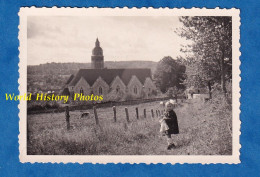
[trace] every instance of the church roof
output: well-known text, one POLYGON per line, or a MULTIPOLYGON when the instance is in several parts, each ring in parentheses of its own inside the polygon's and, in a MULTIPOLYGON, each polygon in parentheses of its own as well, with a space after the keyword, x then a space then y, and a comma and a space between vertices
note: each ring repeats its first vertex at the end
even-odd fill
POLYGON ((120 78, 124 83, 126 85, 128 84, 134 74, 138 78, 142 84, 144 84, 146 78, 149 77, 151 78, 151 70, 149 69, 144 69, 140 68, 136 69, 80 69, 73 79, 71 81, 69 84, 69 86, 75 86, 82 76, 87 82, 91 87, 97 79, 99 77, 101 77, 106 83, 110 85, 116 76, 119 76, 120 78))
POLYGON ((70 83, 74 77, 73 73, 72 76, 71 74, 68 80, 67 79, 66 85, 70 83))

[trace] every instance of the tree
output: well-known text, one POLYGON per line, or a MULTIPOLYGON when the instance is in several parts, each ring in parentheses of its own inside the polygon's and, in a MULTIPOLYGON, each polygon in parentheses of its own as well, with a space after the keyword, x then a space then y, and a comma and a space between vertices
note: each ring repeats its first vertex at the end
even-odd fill
POLYGON ((169 88, 172 87, 176 86, 179 89, 184 89, 183 81, 184 81, 186 77, 185 74, 186 67, 185 66, 180 64, 175 60, 172 58, 168 56, 169 57, 165 57, 161 60, 160 60, 158 64, 154 75, 155 83, 160 90, 164 93, 166 93, 169 88))
POLYGON ((173 98, 173 96, 174 92, 173 87, 170 87, 167 91, 167 95, 169 98, 173 98))
POLYGON ((204 85, 211 85, 210 82, 216 82, 221 83, 221 85, 223 92, 226 92, 226 88, 225 84, 227 79, 232 79, 232 18, 224 16, 199 16, 195 17, 180 17, 180 21, 183 23, 183 27, 176 31, 179 35, 194 42, 190 45, 185 46, 181 51, 187 53, 192 53, 192 56, 187 59, 191 60, 187 63, 195 68, 196 73, 194 74, 188 75, 189 78, 193 77, 197 77, 204 85))
POLYGON ((170 87, 167 92, 168 97, 171 98, 175 98, 177 104, 178 101, 177 98, 178 98, 178 94, 180 94, 180 93, 179 89, 175 86, 174 87, 170 87))

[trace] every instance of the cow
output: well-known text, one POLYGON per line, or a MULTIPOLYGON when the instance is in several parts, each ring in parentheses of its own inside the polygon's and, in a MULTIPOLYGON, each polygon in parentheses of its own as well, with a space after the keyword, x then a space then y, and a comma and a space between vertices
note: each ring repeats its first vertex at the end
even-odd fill
POLYGON ((88 112, 83 112, 82 114, 81 112, 80 118, 89 117, 90 113, 88 112))

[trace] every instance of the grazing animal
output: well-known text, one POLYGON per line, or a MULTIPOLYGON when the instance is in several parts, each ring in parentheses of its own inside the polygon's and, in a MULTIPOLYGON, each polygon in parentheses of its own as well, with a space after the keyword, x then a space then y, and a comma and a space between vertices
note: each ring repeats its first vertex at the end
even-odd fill
POLYGON ((81 118, 87 117, 91 114, 88 112, 83 112, 80 117, 81 118))

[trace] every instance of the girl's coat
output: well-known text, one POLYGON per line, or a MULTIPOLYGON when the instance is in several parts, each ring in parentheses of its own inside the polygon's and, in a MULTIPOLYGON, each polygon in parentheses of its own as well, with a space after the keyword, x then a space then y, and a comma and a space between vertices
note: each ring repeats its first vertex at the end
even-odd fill
POLYGON ((178 124, 177 117, 176 113, 172 110, 168 112, 167 110, 164 114, 165 118, 164 119, 166 123, 169 128, 166 132, 166 134, 179 134, 179 129, 178 124))

